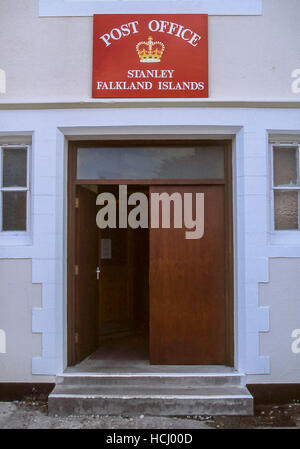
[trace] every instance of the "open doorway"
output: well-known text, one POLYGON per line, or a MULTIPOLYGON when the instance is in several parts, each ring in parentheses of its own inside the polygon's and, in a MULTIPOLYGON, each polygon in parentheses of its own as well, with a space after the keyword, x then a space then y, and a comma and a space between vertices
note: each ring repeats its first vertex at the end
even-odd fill
MULTIPOLYGON (((102 186, 89 184, 76 187, 77 206, 76 229, 77 236, 76 259, 81 262, 76 276, 77 290, 77 299, 75 304, 76 326, 78 330, 76 346, 76 358, 78 362, 88 356, 90 361, 94 361, 103 366, 116 363, 129 363, 149 359, 149 229, 142 229, 120 228, 118 223, 119 211, 119 202, 116 203, 116 212, 117 219, 116 228, 101 229, 97 227, 95 205, 97 196, 101 193, 111 193, 118 199, 118 186, 102 186)), ((128 190, 128 195, 132 192, 141 192, 148 196, 148 186, 131 186, 128 190)))
MULTIPOLYGON (((149 331, 149 229, 143 229, 119 228, 119 222, 116 229, 107 228, 98 230, 99 254, 99 349, 92 357, 104 360, 108 359, 129 360, 148 359, 149 331)), ((98 193, 109 192, 114 194, 118 199, 118 186, 98 186, 98 193)), ((128 195, 132 192, 142 192, 148 196, 148 187, 132 186, 128 190, 128 195)), ((119 205, 117 201, 117 219, 119 216, 119 205)))
MULTIPOLYGON (((127 368, 141 361, 149 365, 233 365, 233 261, 231 149, 229 142, 188 142, 184 144, 164 141, 158 145, 142 142, 129 143, 110 142, 69 144, 68 235, 68 365, 73 366, 87 358, 97 364, 97 369, 110 367, 127 368), (99 229, 96 224, 96 217, 99 211, 96 198, 103 193, 119 198, 119 189, 127 187, 128 204, 132 193, 142 193, 148 205, 149 219, 147 227, 135 229, 127 225, 99 229), (188 238, 185 211, 193 221, 198 213, 198 197, 203 199, 204 232, 200 236, 188 238), (152 207, 155 197, 158 202, 158 216, 162 219, 163 197, 170 213, 170 226, 152 226, 152 207), (181 203, 180 215, 182 226, 174 226, 174 195, 181 203)), ((79 368, 88 372, 88 365, 79 368)))

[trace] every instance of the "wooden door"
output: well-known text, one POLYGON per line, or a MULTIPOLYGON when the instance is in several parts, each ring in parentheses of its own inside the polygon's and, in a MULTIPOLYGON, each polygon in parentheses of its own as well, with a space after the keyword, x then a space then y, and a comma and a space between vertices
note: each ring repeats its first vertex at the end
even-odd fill
POLYGON ((204 193, 204 236, 198 240, 186 240, 185 235, 186 229, 172 229, 150 229, 150 363, 157 364, 213 365, 226 363, 226 319, 225 276, 225 185, 206 185, 204 186, 154 186, 150 187, 150 193, 204 193))
POLYGON ((75 243, 76 247, 75 256, 76 261, 75 276, 75 362, 77 363, 89 355, 97 349, 98 343, 98 283, 96 273, 98 262, 98 229, 96 225, 96 193, 80 186, 76 187, 76 200, 77 204, 76 215, 76 220, 75 243))

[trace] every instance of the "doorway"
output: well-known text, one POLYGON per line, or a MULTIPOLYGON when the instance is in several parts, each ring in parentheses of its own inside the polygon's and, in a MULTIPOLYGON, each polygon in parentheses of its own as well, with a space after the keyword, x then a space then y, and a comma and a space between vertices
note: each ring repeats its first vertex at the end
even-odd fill
MULTIPOLYGON (((118 186, 111 185, 107 186, 89 184, 76 186, 76 220, 75 231, 76 239, 75 257, 76 261, 75 278, 75 308, 74 312, 76 332, 75 353, 76 361, 80 361, 92 354, 91 359, 111 362, 115 360, 133 361, 143 359, 148 359, 149 329, 149 234, 148 229, 114 228, 99 229, 96 223, 97 208, 96 203, 97 196, 102 193, 114 195, 117 199, 118 186)), ((148 196, 148 187, 132 186, 127 193, 142 192, 148 196)), ((117 200, 116 205, 116 216, 119 217, 119 204, 117 200)))
POLYGON ((92 142, 71 144, 69 150, 69 188, 68 277, 68 353, 69 367, 88 357, 103 366, 117 361, 118 365, 140 361, 154 365, 233 365, 232 216, 231 197, 231 148, 228 142, 221 141, 211 142, 169 142, 151 143, 139 142, 129 143, 112 142, 98 143, 92 142), (172 221, 170 228, 119 228, 98 229, 95 218, 99 209, 95 200, 100 193, 112 193, 117 199, 119 186, 127 184, 128 194, 139 192, 147 197, 150 211, 152 194, 166 194, 170 196, 175 193, 195 195, 200 194, 205 196, 205 231, 202 239, 185 239, 186 228, 177 229, 172 221), (165 178, 155 179, 151 170, 151 163, 155 172, 161 170, 165 178), (124 155, 129 147, 125 161, 116 156, 124 155), (141 179, 146 171, 149 179, 141 179), (134 178, 128 179, 128 171, 134 178), (152 157, 156 150, 159 156, 152 157), (109 157, 114 161, 107 164, 109 157), (166 178, 169 170, 171 178, 166 178), (106 150, 101 155, 101 148, 106 150))
MULTIPOLYGON (((103 360, 122 360, 126 361, 144 360, 149 359, 149 234, 148 229, 119 228, 118 219, 115 228, 98 229, 98 256, 100 273, 98 285, 99 303, 99 349, 93 357, 103 360)), ((118 186, 98 186, 98 194, 109 192, 118 198, 118 186)), ((148 186, 137 186, 128 187, 128 195, 138 192, 148 196, 148 186)), ((116 205, 116 216, 119 217, 119 201, 116 205)))

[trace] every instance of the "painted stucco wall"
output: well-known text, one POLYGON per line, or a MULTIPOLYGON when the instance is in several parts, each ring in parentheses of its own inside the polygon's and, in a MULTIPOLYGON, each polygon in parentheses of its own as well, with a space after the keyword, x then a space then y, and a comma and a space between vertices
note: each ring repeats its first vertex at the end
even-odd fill
POLYGON ((270 356, 270 374, 259 376, 249 376, 248 383, 284 383, 289 382, 300 383, 300 353, 296 354, 292 351, 292 344, 296 339, 292 337, 292 332, 297 329, 300 329, 300 259, 277 258, 279 259, 270 259, 270 275, 269 283, 261 284, 259 289, 260 305, 270 307, 270 331, 260 335, 260 354, 270 356))
MULTIPOLYGON (((91 99, 92 47, 92 17, 38 17, 38 0, 0 0, 0 68, 6 72, 6 94, 1 95, 0 101, 45 100, 91 99)), ((292 80, 291 75, 292 71, 300 67, 300 54, 299 50, 300 32, 299 22, 300 12, 300 0, 263 0, 263 14, 256 16, 209 16, 209 53, 210 97, 215 99, 264 98, 296 98, 291 89, 292 80)))
POLYGON ((2 339, 5 332, 6 345, 1 350, 5 349, 5 353, 0 350, 0 382, 44 382, 51 381, 51 378, 47 376, 32 376, 32 357, 37 357, 41 355, 42 351, 42 339, 41 334, 32 334, 32 307, 41 307, 42 303, 42 288, 41 284, 32 284, 32 273, 31 260, 27 259, 21 259, 17 260, 9 259, 2 259, 0 262, 0 328, 2 331, 2 339))
MULTIPOLYGON (((0 264, 0 329, 6 333, 6 353, 2 353, 0 348, 0 382, 52 382, 54 377, 48 376, 31 375, 32 357, 39 357, 42 353, 42 343, 41 334, 33 334, 31 328, 32 316, 32 307, 42 307, 42 286, 38 284, 32 284, 32 274, 31 259, 1 259, 0 264)), ((270 283, 260 284, 260 305, 270 307, 270 331, 260 334, 260 354, 270 357, 270 374, 248 376, 248 383, 266 383, 299 382, 300 370, 300 354, 294 354, 291 347, 294 340, 291 336, 293 329, 300 329, 300 258, 291 259, 285 258, 270 259, 270 283)))

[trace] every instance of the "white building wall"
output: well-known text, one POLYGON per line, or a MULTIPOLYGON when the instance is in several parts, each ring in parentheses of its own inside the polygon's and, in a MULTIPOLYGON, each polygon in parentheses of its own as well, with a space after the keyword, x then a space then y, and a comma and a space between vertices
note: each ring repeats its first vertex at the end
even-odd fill
MULTIPOLYGON (((300 135, 300 94, 293 94, 291 72, 300 67, 298 18, 300 14, 300 2, 296 0, 262 0, 263 14, 250 16, 209 16, 210 100, 132 100, 112 101, 91 100, 92 44, 92 17, 39 17, 39 0, 0 0, 0 69, 5 75, 6 87, 0 86, 0 140, 32 139, 32 226, 29 240, 24 244, 1 241, 0 258, 14 272, 23 258, 32 264, 31 288, 34 294, 31 305, 28 296, 25 302, 27 313, 22 314, 24 333, 16 318, 6 318, 3 325, 0 317, 0 329, 5 330, 8 353, 0 353, 0 367, 5 362, 6 370, 0 370, 0 382, 16 379, 15 367, 16 353, 11 350, 23 334, 24 346, 22 357, 24 367, 16 378, 25 381, 47 381, 66 367, 66 148, 68 139, 82 136, 103 138, 108 136, 118 138, 204 136, 213 138, 217 135, 233 137, 234 153, 235 292, 235 309, 236 369, 249 374, 248 382, 298 381, 296 374, 299 370, 300 356, 288 352, 287 335, 298 321, 298 284, 294 278, 287 279, 287 273, 296 275, 300 254, 300 237, 279 240, 270 231, 270 167, 268 134, 300 135), (275 298, 277 283, 284 286, 289 282, 290 294, 285 296, 284 324, 280 323, 279 316, 283 314, 282 297, 275 298), (284 371, 280 365, 280 356, 289 364, 284 371), (257 100, 255 104, 243 103, 246 99, 257 100), (42 299, 36 292, 42 286, 42 299)), ((0 310, 11 310, 11 305, 19 296, 7 288, 6 268, 2 270, 0 262, 0 285, 6 286, 2 291, 0 310)))
MULTIPOLYGON (((49 375, 61 372, 66 364, 66 352, 65 337, 66 333, 65 254, 64 248, 66 233, 64 194, 66 178, 64 174, 66 165, 65 152, 67 138, 82 136, 131 138, 147 136, 155 137, 198 136, 235 135, 234 178, 235 227, 236 337, 236 368, 249 374, 270 374, 270 352, 260 350, 260 333, 269 331, 269 311, 270 301, 259 305, 258 284, 269 281, 269 257, 300 258, 300 246, 289 245, 271 246, 269 236, 270 230, 268 142, 268 130, 285 130, 286 134, 299 133, 300 111, 295 109, 188 108, 160 108, 114 108, 54 110, 26 110, 0 111, 0 136, 32 131, 33 147, 33 226, 32 245, 22 246, 1 246, 0 258, 32 258, 32 282, 43 284, 42 308, 34 308, 32 316, 32 331, 42 333, 43 345, 42 356, 33 358, 32 373, 49 375)), ((296 372, 300 360, 296 357, 291 360, 291 371, 296 372)), ((11 336, 12 329, 7 331, 7 339, 11 336)))
MULTIPOLYGON (((0 68, 6 71, 6 94, 1 95, 0 101, 22 101, 45 100, 51 101, 86 100, 91 98, 92 57, 92 17, 39 17, 39 0, 0 0, 0 68)), ((262 0, 263 15, 227 16, 209 16, 209 64, 210 98, 217 99, 266 99, 283 98, 296 99, 291 89, 292 71, 300 67, 299 45, 300 37, 299 19, 300 13, 300 2, 296 0, 262 0)), ((155 9, 155 5, 159 5, 160 1, 147 1, 138 2, 130 0, 124 3, 131 5, 131 9, 140 5, 148 12, 155 9)), ((169 4, 178 4, 185 5, 185 13, 189 12, 188 5, 194 6, 198 1, 180 0, 169 0, 169 4)), ((118 14, 124 1, 112 2, 110 12, 118 14)), ((255 0, 233 0, 248 12, 247 5, 255 0)), ((68 1, 67 4, 75 10, 76 4, 89 2, 68 1)), ((98 13, 102 1, 93 1, 98 13)), ((169 6, 166 13, 174 10, 169 6)), ((49 4, 55 3, 51 0, 49 4)))

